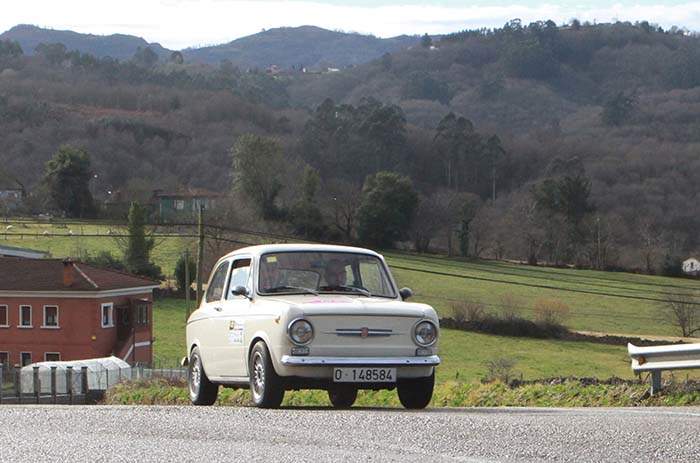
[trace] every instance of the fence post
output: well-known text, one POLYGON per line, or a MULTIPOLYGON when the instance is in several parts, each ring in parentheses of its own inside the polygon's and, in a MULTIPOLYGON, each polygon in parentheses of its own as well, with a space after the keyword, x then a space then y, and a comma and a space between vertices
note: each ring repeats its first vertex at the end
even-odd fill
POLYGON ((14 373, 15 387, 18 399, 18 403, 20 404, 22 403, 21 376, 21 369, 17 367, 15 367, 14 373))
POLYGON ((72 405, 73 403, 73 390, 72 386, 73 380, 73 367, 71 366, 67 366, 66 369, 66 392, 68 395, 69 400, 69 404, 72 405))
POLYGON ((52 400, 53 404, 56 404, 57 400, 56 375, 57 368, 55 365, 50 367, 51 369, 51 374, 50 378, 51 386, 51 390, 52 400))
POLYGON ((88 370, 87 366, 82 366, 81 369, 81 390, 83 395, 84 401, 84 403, 87 403, 88 399, 87 395, 88 395, 89 390, 88 375, 88 370))
POLYGON ((0 404, 2 404, 3 394, 4 379, 3 376, 4 370, 4 366, 1 362, 0 365, 0 404))
POLYGON ((39 376, 39 367, 34 365, 33 370, 33 386, 36 404, 39 404, 40 401, 41 387, 39 376))
POLYGON ((655 370, 651 372, 651 389, 650 394, 653 395, 657 394, 661 389, 661 371, 659 370, 655 370))

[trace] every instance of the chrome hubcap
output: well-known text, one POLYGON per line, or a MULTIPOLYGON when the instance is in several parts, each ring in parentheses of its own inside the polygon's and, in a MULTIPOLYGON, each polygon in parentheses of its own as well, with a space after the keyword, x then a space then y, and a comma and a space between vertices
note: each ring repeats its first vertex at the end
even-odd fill
POLYGON ((253 360, 253 379, 252 384, 253 394, 256 400, 257 400, 263 395, 265 386, 265 373, 263 361, 261 354, 259 352, 255 352, 253 360))
POLYGON ((195 396, 199 393, 201 378, 201 364, 198 356, 193 356, 190 369, 190 391, 193 396, 195 396))

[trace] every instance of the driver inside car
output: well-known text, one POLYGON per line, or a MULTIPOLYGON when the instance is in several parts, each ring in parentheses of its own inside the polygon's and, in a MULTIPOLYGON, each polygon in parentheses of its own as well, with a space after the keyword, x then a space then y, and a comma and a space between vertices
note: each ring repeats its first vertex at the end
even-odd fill
POLYGON ((345 265, 339 259, 334 259, 329 261, 325 268, 324 276, 326 283, 326 287, 341 287, 346 285, 346 274, 345 265))

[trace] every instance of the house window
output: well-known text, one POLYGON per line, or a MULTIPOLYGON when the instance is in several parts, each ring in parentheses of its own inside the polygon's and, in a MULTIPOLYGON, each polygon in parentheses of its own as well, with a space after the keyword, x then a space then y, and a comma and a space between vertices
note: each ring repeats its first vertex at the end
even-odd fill
POLYGON ((46 352, 44 355, 44 361, 49 362, 56 362, 60 361, 60 353, 58 352, 46 352))
POLYGON ((21 305, 19 309, 20 313, 20 321, 19 328, 32 328, 32 307, 28 305, 21 305))
POLYGON ((42 328, 59 328, 59 319, 58 306, 44 306, 44 320, 42 328))
POLYGON ((142 303, 137 305, 137 323, 140 325, 148 325, 149 321, 148 306, 148 304, 144 304, 142 303))
POLYGON ((184 210, 185 206, 185 201, 183 200, 174 200, 174 206, 176 210, 184 210))
POLYGON ((9 353, 7 352, 0 352, 0 364, 4 366, 2 367, 9 367, 9 353))
POLYGON ((114 326, 113 311, 113 303, 106 303, 101 305, 101 324, 102 328, 109 328, 114 326))
POLYGON ((31 352, 21 352, 20 356, 21 362, 21 366, 25 366, 31 364, 32 362, 32 356, 31 352))
POLYGON ((0 327, 7 327, 9 326, 8 313, 8 306, 6 305, 0 305, 0 327))

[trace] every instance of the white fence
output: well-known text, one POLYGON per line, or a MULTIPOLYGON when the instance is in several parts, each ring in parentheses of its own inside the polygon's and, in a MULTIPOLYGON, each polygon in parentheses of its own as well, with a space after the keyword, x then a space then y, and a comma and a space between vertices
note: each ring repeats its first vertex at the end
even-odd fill
POLYGON ((700 368, 700 344, 686 344, 659 346, 639 347, 628 343, 628 350, 632 363, 632 369, 636 372, 651 372, 651 395, 657 393, 661 388, 661 372, 664 371, 700 368))

